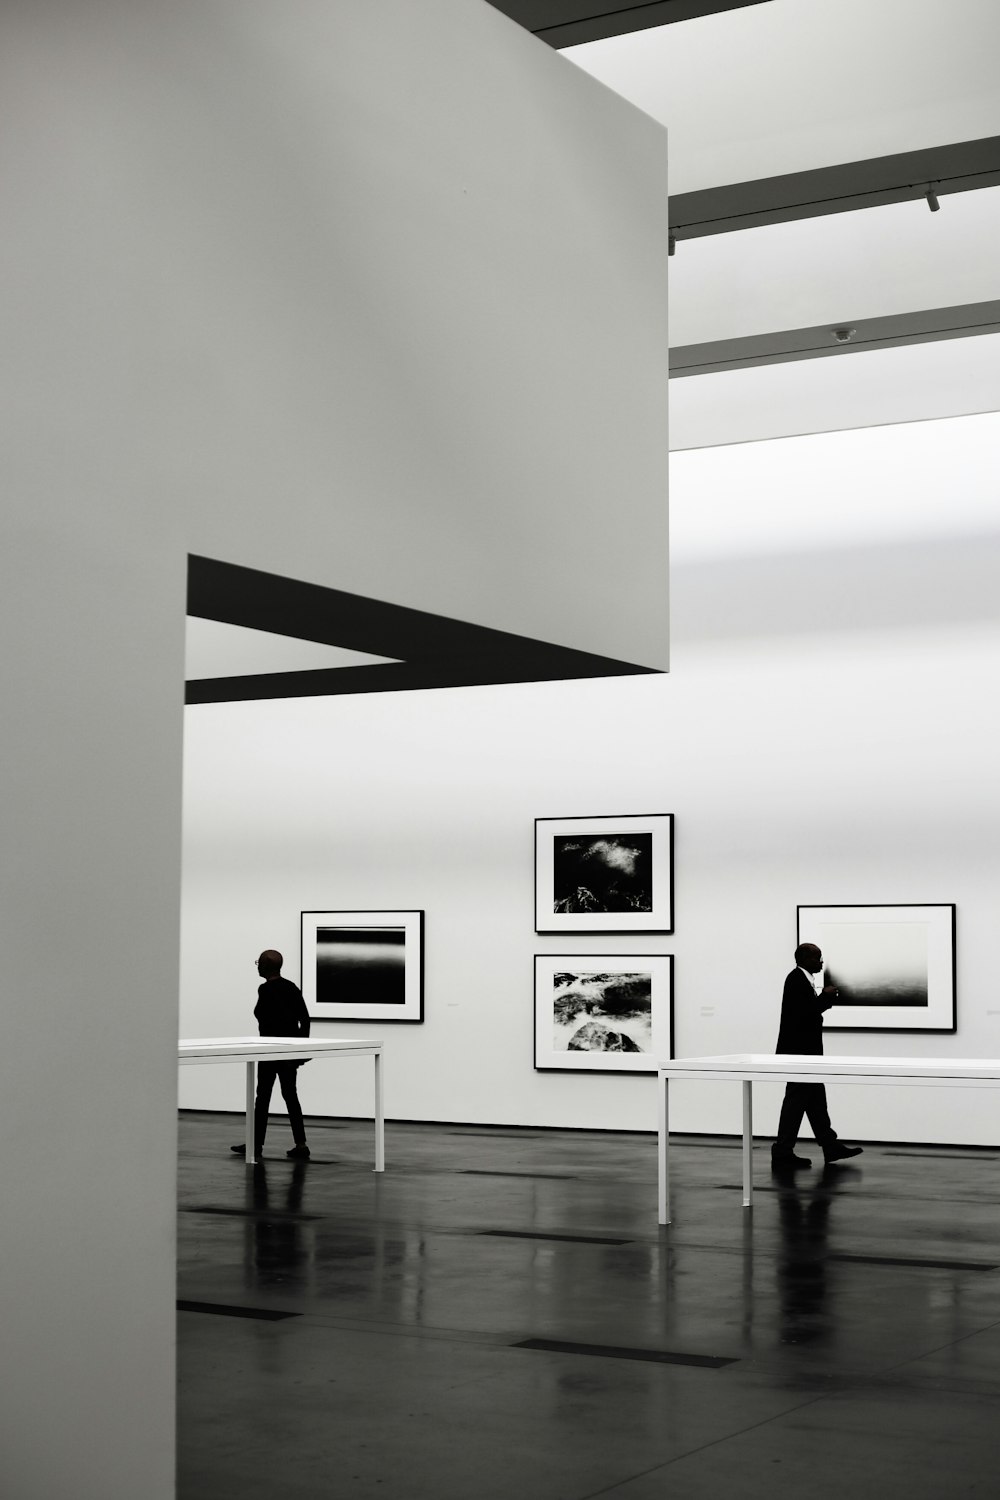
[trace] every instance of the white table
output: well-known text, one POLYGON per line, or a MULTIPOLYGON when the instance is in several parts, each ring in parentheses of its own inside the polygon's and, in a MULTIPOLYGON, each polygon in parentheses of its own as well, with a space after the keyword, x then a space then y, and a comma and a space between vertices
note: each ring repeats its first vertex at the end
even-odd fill
POLYGON ((658 1153, 659 1223, 671 1223, 669 1187, 669 1085, 670 1079, 741 1080, 743 1099, 743 1206, 752 1209, 752 1088, 754 1082, 869 1083, 899 1086, 1000 1087, 1000 1059, 891 1058, 887 1057, 741 1054, 672 1060, 658 1067, 659 1122, 658 1153))
POLYGON ((375 1172, 384 1172, 384 1124, 382 1043, 378 1041, 306 1038, 244 1037, 188 1039, 179 1041, 179 1064, 208 1064, 240 1061, 246 1064, 246 1119, 245 1126, 246 1162, 254 1164, 254 1110, 257 1064, 262 1061, 283 1062, 346 1056, 372 1056, 374 1060, 375 1108, 375 1172))

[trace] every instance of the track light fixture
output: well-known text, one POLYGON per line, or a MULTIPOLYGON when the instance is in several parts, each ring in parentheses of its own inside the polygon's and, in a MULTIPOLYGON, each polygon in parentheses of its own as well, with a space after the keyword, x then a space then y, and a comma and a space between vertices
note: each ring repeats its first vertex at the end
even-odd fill
POLYGON ((934 190, 934 184, 929 184, 926 193, 926 200, 931 212, 937 212, 940 208, 940 204, 936 193, 934 190))
POLYGON ((848 343, 855 337, 857 332, 856 328, 839 327, 831 330, 832 338, 839 344, 843 345, 848 343))
POLYGON ((674 234, 671 231, 668 235, 668 255, 672 257, 675 253, 676 247, 676 242, 674 234))

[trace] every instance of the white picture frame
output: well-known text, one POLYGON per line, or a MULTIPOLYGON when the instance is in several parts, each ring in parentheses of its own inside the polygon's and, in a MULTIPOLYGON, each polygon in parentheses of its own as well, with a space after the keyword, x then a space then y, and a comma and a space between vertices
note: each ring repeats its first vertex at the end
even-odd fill
POLYGON ((301 988, 311 1020, 329 1022, 419 1023, 423 1022, 423 950, 424 910, 301 911, 301 988))
POLYGON ((957 1027, 956 1012, 955 905, 947 903, 905 904, 798 906, 798 943, 813 943, 821 949, 830 981, 837 985, 843 998, 824 1014, 824 1031, 955 1033, 957 1027), (862 1003, 850 1004, 851 993, 866 997, 862 1003))
POLYGON ((673 814, 633 815, 615 816, 544 818, 535 819, 535 929, 538 934, 668 934, 673 932, 673 814))
POLYGON ((653 1074, 661 1061, 673 1058, 674 1038, 673 1005, 673 955, 661 954, 573 954, 535 954, 534 1005, 534 1070, 620 1074, 653 1074))

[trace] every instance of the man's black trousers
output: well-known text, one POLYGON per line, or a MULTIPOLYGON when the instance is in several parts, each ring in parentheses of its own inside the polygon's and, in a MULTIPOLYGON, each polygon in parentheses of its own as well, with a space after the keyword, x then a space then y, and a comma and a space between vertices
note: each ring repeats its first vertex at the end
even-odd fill
POLYGON ((257 1065, 257 1084, 254 1115, 255 1155, 259 1156, 266 1136, 269 1106, 275 1081, 278 1080, 287 1111, 295 1145, 305 1145, 306 1138, 302 1112, 297 1094, 296 1077, 299 1064, 292 1062, 262 1062, 257 1065))
POLYGON ((825 1086, 820 1083, 788 1082, 780 1113, 777 1136, 773 1149, 775 1156, 788 1156, 793 1154, 803 1116, 807 1117, 817 1143, 826 1152, 837 1140, 836 1132, 832 1128, 827 1107, 825 1086))

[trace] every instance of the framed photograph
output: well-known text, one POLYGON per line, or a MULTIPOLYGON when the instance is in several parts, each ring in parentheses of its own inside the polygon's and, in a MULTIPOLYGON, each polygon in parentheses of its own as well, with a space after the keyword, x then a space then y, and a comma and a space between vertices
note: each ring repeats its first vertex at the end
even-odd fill
POLYGON ((829 979, 839 989, 839 1001, 824 1017, 824 1031, 956 1032, 955 904, 934 903, 926 905, 798 906, 798 943, 814 943, 821 949, 829 979))
POLYGON ((659 1062, 673 1057, 673 955, 639 955, 547 954, 535 956, 535 1032, 534 1065, 537 1071, 577 1071, 615 1073, 655 1073, 659 1062))
POLYGON ((423 910, 400 911, 305 911, 301 913, 301 987, 311 1019, 323 1021, 423 1022, 423 910))
POLYGON ((586 933, 599 934, 668 933, 673 932, 673 814, 644 816, 544 818, 535 820, 535 930, 540 934, 586 933))

